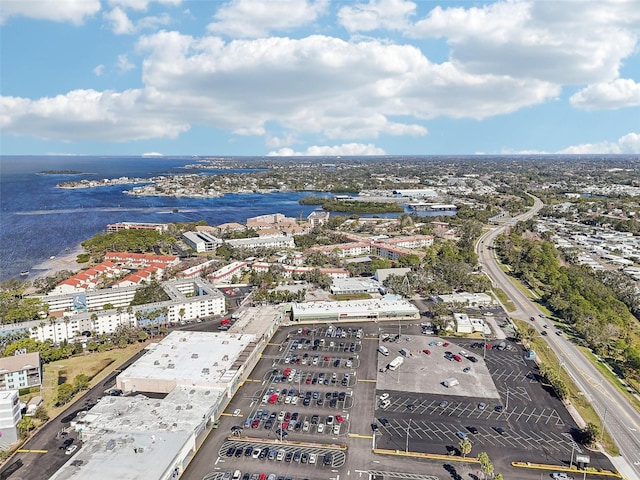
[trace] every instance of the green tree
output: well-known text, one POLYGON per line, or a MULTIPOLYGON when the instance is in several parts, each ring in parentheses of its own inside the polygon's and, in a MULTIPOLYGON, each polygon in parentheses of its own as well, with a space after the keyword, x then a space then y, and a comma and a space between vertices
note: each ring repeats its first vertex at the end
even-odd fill
POLYGON ((85 374, 77 374, 73 381, 74 388, 76 392, 79 391, 87 390, 89 387, 90 380, 88 376, 85 374))
POLYGON ((26 438, 31 430, 35 429, 35 425, 32 418, 28 416, 23 416, 16 425, 20 438, 26 438))
POLYGON ((494 476, 494 480, 504 480, 503 474, 499 472, 496 472, 494 476))
POLYGON ((472 444, 468 438, 465 438, 460 440, 458 447, 460 451, 464 458, 465 456, 471 452, 472 448, 472 444))
POLYGON ((56 404, 58 407, 67 403, 72 399, 76 392, 74 386, 67 383, 60 384, 57 389, 56 404))
POLYGON ((580 430, 580 435, 581 443, 588 447, 593 447, 597 442, 600 435, 600 429, 595 423, 589 422, 585 427, 580 430))
POLYGON ((49 420, 49 416, 47 411, 43 404, 36 408, 36 411, 34 415, 34 418, 38 419, 39 421, 43 423, 49 420))

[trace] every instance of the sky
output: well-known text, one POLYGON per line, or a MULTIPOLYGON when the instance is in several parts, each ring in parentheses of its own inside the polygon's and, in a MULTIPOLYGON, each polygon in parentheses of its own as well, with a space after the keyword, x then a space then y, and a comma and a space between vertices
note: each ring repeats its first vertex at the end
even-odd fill
POLYGON ((0 0, 0 154, 5 155, 297 155, 423 155, 568 153, 583 154, 640 153, 640 2, 619 0, 450 1, 366 0, 337 1, 321 0, 0 0))

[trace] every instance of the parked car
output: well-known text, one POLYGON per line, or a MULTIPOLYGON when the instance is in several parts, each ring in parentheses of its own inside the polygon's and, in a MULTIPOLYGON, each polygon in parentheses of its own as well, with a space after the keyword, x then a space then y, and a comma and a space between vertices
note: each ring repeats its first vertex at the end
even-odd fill
POLYGON ((467 434, 466 433, 461 431, 457 431, 456 434, 457 437, 461 439, 465 439, 467 438, 467 434))

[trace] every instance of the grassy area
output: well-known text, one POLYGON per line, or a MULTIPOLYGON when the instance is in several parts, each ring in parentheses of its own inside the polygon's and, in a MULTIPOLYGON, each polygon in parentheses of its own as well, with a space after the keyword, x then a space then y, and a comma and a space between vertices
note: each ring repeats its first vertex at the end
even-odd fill
POLYGON ((491 289, 493 290, 492 291, 496 296, 504 307, 508 312, 512 312, 516 309, 514 305, 504 292, 500 289, 495 287, 491 289))
POLYGON ((640 401, 628 391, 626 386, 619 377, 618 377, 609 369, 607 365, 602 363, 591 351, 591 350, 585 347, 578 347, 582 352, 601 373, 609 380, 611 384, 615 386, 635 408, 640 411, 640 401))
MULTIPOLYGON (((146 342, 127 346, 125 349, 115 349, 103 352, 91 353, 54 362, 44 365, 42 394, 44 405, 50 417, 54 418, 68 406, 55 407, 55 401, 58 385, 64 383, 73 383, 73 379, 80 374, 85 374, 91 379, 90 386, 94 386, 105 378, 119 366, 146 346, 146 342)), ((84 393, 80 391, 72 401, 84 393)))
POLYGON ((336 301, 360 300, 364 300, 372 298, 370 294, 364 293, 358 293, 354 294, 348 294, 330 295, 330 299, 336 301))
MULTIPOLYGON (((585 422, 601 426, 602 421, 589 401, 576 385, 565 369, 562 369, 558 358, 548 346, 545 340, 541 336, 536 336, 529 343, 529 347, 534 350, 539 364, 545 363, 551 366, 559 372, 562 380, 567 386, 570 392, 569 400, 585 422)), ((615 456, 619 455, 619 451, 609 434, 605 429, 601 443, 605 450, 610 454, 615 456)), ((514 320, 517 328, 523 330, 529 325, 525 321, 514 320)))

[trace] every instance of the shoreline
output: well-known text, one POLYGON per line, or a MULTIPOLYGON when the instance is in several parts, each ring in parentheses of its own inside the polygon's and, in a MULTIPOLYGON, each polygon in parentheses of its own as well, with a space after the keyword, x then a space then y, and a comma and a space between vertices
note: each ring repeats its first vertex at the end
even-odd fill
POLYGON ((26 278, 27 280, 32 281, 38 278, 49 276, 57 272, 64 270, 69 270, 75 272, 83 268, 83 265, 76 262, 76 257, 85 251, 79 243, 69 251, 57 256, 53 259, 49 258, 32 267, 29 274, 26 278))

